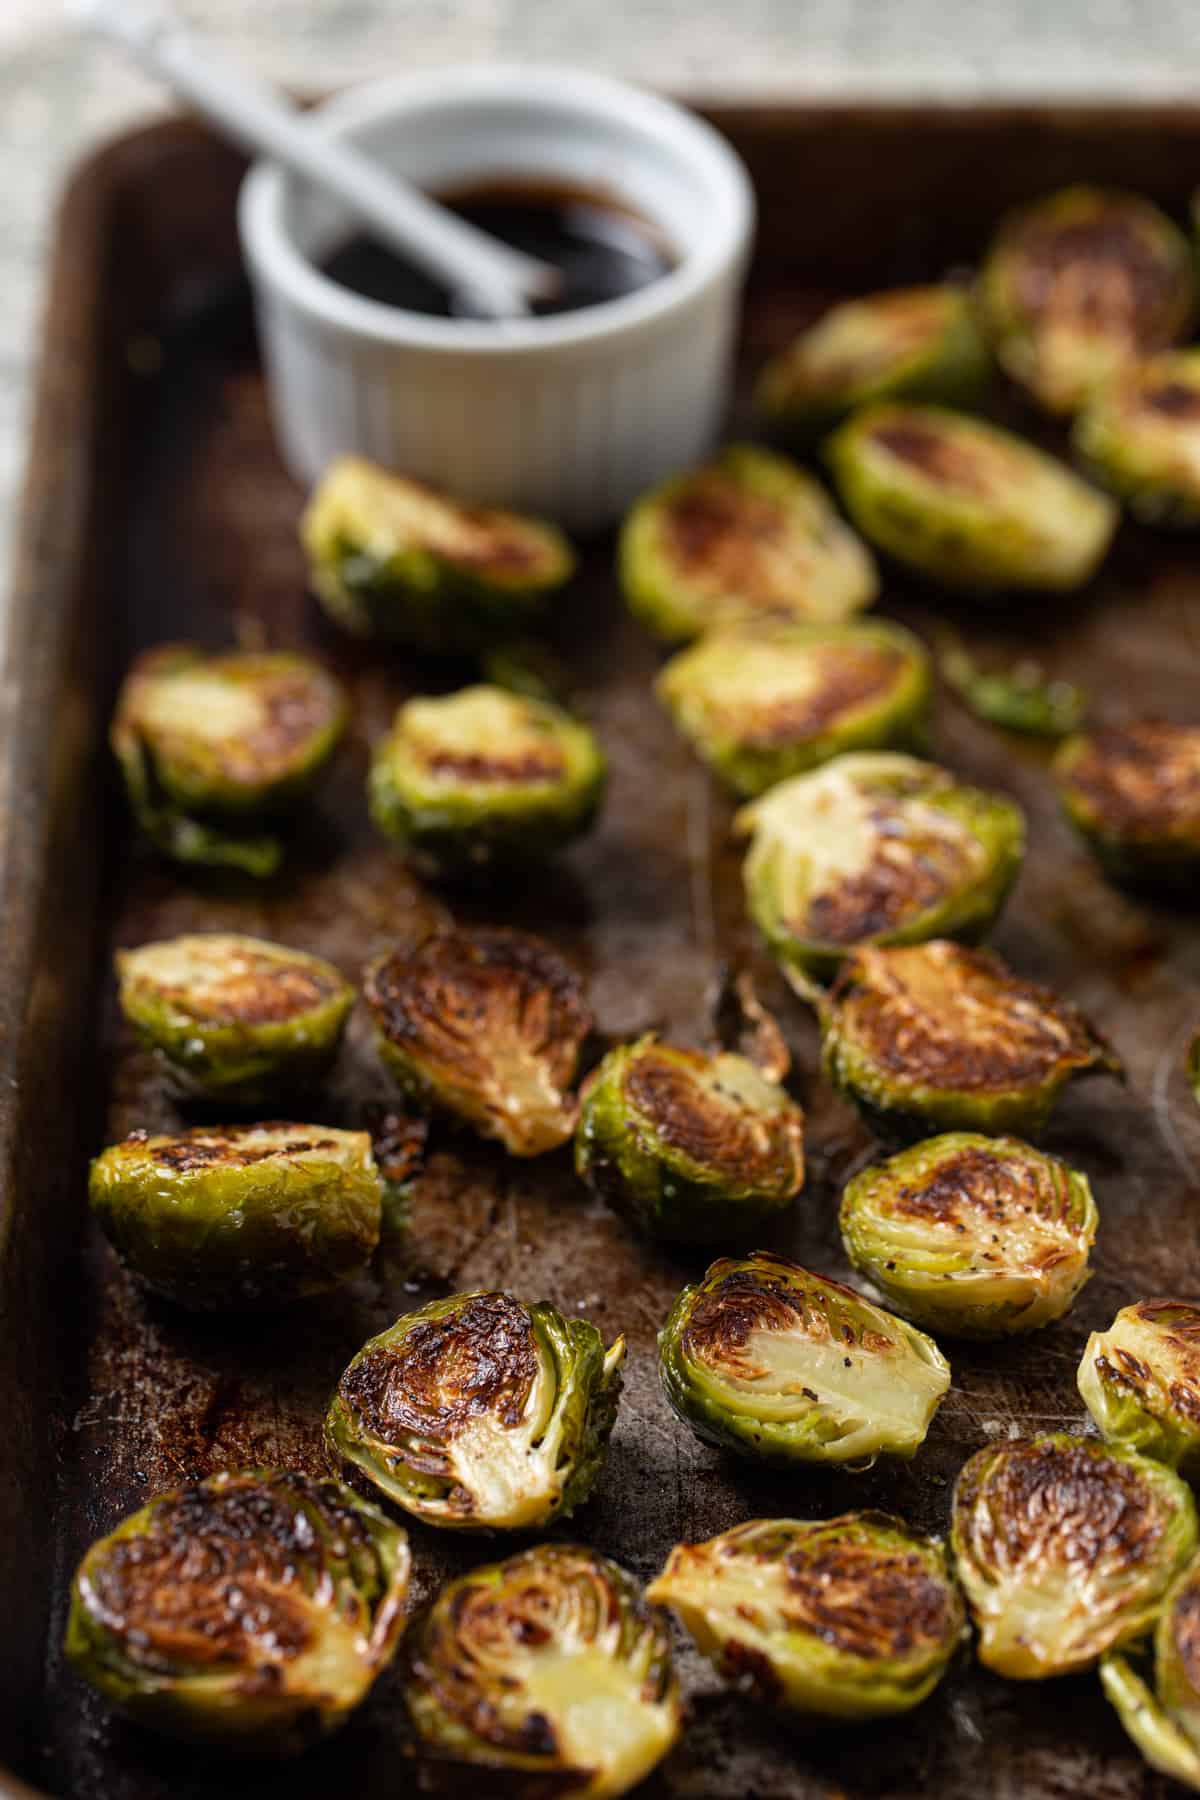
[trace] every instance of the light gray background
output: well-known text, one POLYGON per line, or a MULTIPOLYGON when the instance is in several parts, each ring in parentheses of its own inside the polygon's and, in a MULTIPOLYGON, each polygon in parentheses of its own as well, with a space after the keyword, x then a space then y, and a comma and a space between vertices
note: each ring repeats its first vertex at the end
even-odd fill
MULTIPOLYGON (((409 67, 494 58, 567 61, 679 90, 785 97, 843 93, 948 99, 1036 95, 1200 98, 1200 14, 1185 0, 178 0, 176 12, 248 64, 299 88, 315 89, 409 67)), ((155 87, 104 47, 81 40, 66 19, 62 0, 0 0, 0 594, 6 581, 25 446, 28 386, 35 348, 45 255, 56 193, 68 166, 98 140, 165 105, 155 87)))

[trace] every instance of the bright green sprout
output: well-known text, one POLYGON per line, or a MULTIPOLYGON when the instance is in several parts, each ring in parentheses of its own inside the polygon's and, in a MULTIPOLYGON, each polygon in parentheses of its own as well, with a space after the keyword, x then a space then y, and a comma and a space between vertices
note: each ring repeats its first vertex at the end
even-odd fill
POLYGON ((1116 1653, 1104 1657, 1099 1671, 1103 1688, 1132 1740, 1152 1767, 1194 1791, 1200 1792, 1200 1559, 1194 1559, 1170 1589, 1159 1613, 1153 1641, 1153 1684, 1128 1655, 1116 1653))
POLYGON ((1121 1308, 1107 1331, 1091 1334, 1078 1370, 1078 1390, 1103 1437, 1110 1442, 1133 1449, 1180 1470, 1188 1479, 1200 1478, 1200 1308, 1182 1300, 1152 1299, 1121 1308))
POLYGON ((1079 686, 1061 679, 1048 679, 1038 662, 1026 659, 1004 672, 980 669, 960 641, 947 635, 942 644, 938 665, 945 680, 972 713, 985 722, 1033 737, 1053 739, 1067 737, 1081 728, 1087 712, 1087 696, 1079 686))
POLYGON ((1200 727, 1176 724, 1159 719, 1137 719, 1125 725, 1098 728, 1068 740, 1058 752, 1054 766, 1059 795, 1067 816, 1112 879, 1149 888, 1180 889, 1189 896, 1200 868, 1200 727))

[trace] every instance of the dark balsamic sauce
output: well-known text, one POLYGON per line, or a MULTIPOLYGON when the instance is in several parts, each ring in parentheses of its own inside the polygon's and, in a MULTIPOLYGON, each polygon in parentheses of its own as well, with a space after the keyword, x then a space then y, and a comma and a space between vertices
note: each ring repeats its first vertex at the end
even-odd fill
MULTIPOLYGON (((553 299, 532 303, 532 311, 541 316, 588 308, 638 291, 670 272, 676 260, 660 232, 637 212, 599 193, 526 183, 495 183, 437 197, 444 206, 497 238, 563 271, 562 289, 553 299)), ((447 318, 472 316, 470 303, 365 234, 352 236, 323 260, 321 270, 330 279, 364 298, 406 311, 447 318)))

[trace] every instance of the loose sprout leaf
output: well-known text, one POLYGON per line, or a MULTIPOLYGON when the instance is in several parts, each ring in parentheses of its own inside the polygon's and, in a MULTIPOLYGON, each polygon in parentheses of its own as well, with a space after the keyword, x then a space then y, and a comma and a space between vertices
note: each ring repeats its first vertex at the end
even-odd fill
POLYGON ((157 1732, 244 1750, 292 1753, 339 1726, 362 1700, 396 1648, 403 1625, 410 1563, 406 1534, 340 1484, 291 1472, 252 1471, 219 1474, 195 1485, 160 1495, 91 1547, 74 1577, 65 1649, 75 1671, 120 1710, 157 1732))
POLYGON ((1086 716, 1087 698, 1082 688, 1061 679, 1048 679, 1037 662, 1025 659, 1007 671, 981 670, 960 641, 947 633, 942 642, 939 667, 946 682, 969 709, 982 721, 1031 736, 1045 738, 1063 738, 1080 730, 1086 716))
POLYGON ((1013 1679, 1039 1679, 1092 1667, 1102 1654, 1142 1635, 1153 1622, 1167 1587, 1196 1549, 1196 1509, 1186 1485, 1171 1471, 1134 1453, 1061 1433, 1015 1440, 980 1450, 965 1464, 955 1488, 952 1539, 957 1568, 979 1633, 979 1657, 987 1666, 1013 1679))
POLYGON ((1163 1298, 1143 1301, 1120 1309, 1108 1330, 1090 1335, 1078 1372, 1079 1392, 1103 1437, 1179 1468, 1188 1477, 1200 1476, 1200 1308, 1182 1300, 1163 1298))
POLYGON ((1105 1694, 1116 1711, 1128 1735, 1151 1767, 1200 1793, 1200 1748, 1191 1736, 1172 1720, 1160 1705, 1151 1689, 1136 1671, 1127 1655, 1113 1653, 1103 1658, 1100 1665, 1100 1678, 1105 1694))
POLYGON ((877 595, 878 579, 870 553, 843 521, 818 482, 786 459, 753 446, 727 447, 710 463, 670 479, 639 500, 622 527, 618 555, 620 579, 630 610, 651 632, 669 642, 685 641, 708 630, 753 619, 780 617, 820 623, 838 623, 869 605, 877 595))
POLYGON ((963 288, 945 284, 891 290, 836 304, 765 366, 756 385, 756 402, 766 419, 799 444, 811 443, 854 409, 873 400, 902 398, 971 407, 981 399, 988 380, 990 360, 975 314, 973 297, 963 288))
POLYGON ((882 1452, 910 1457, 919 1446, 950 1383, 950 1367, 932 1340, 844 1285, 813 1274, 782 1257, 758 1250, 746 1258, 721 1260, 681 1293, 660 1336, 659 1359, 664 1392, 673 1409, 705 1440, 748 1456, 789 1461, 866 1463, 882 1452))
POLYGON ((609 1800, 637 1786, 670 1750, 681 1732, 681 1711, 665 1623, 645 1605, 635 1581, 614 1563, 584 1547, 555 1543, 538 1546, 504 1562, 484 1566, 450 1583, 411 1630, 406 1655, 405 1697, 422 1749, 432 1757, 498 1775, 505 1770, 559 1778, 579 1800, 609 1800))
POLYGON ((1070 590, 1091 578, 1107 551, 1119 517, 1114 503, 1054 458, 999 427, 940 408, 881 404, 856 412, 829 440, 826 453, 841 497, 855 525, 875 547, 949 588, 983 593, 1013 589, 1070 590))
POLYGON ((413 1104, 446 1112, 486 1137, 498 1139, 514 1156, 538 1155, 566 1141, 574 1129, 578 1103, 569 1091, 583 1042, 592 1026, 578 974, 547 944, 531 935, 499 929, 438 933, 410 953, 392 952, 368 967, 363 991, 375 1020, 379 1056, 413 1104))
POLYGON ((709 633, 665 664, 655 687, 683 736, 736 792, 754 796, 788 777, 804 773, 844 751, 923 748, 927 739, 932 689, 929 659, 919 640, 899 626, 876 620, 839 625, 814 625, 780 620, 744 624, 709 633))
POLYGON ((186 1093, 229 1098, 255 1105, 273 1095, 310 1086, 331 1065, 355 994, 333 965, 290 948, 240 934, 212 932, 159 941, 116 954, 121 1009, 142 1040, 158 1052, 177 1087, 186 1093))
POLYGON ((141 1130, 102 1152, 92 1164, 89 1180, 90 1208, 121 1257, 146 1285, 179 1304, 199 1310, 281 1304, 328 1290, 366 1266, 380 1238, 381 1184, 367 1133, 288 1122, 208 1127, 154 1137, 141 1130))
POLYGON ((1002 224, 980 273, 979 294, 984 319, 998 362, 1050 412, 1071 413, 1139 358, 1184 338, 1194 314, 1195 280, 1192 251, 1184 235, 1149 200, 1119 191, 1078 186, 1058 191, 1011 215, 1002 224))
POLYGON ((751 1232, 790 1203, 804 1182, 803 1114, 783 1090, 745 1058, 727 1052, 712 1056, 660 1043, 653 1035, 610 1051, 585 1086, 575 1142, 576 1171, 618 1211, 652 1235, 680 1241, 709 1242, 751 1232))
POLYGON ((1086 1177, 1018 1140, 961 1132, 931 1138, 859 1173, 844 1190, 840 1216, 843 1241, 852 1265, 874 1283, 890 1306, 926 1329, 969 1337, 989 1337, 1027 1332, 1048 1324, 1066 1313, 1089 1275, 1089 1254, 1099 1219, 1086 1177))
POLYGON ((673 1608, 702 1651, 726 1678, 748 1688, 757 1700, 815 1717, 844 1721, 879 1717, 908 1711, 929 1696, 966 1633, 964 1608, 941 1542, 919 1535, 900 1520, 876 1513, 853 1513, 822 1522, 775 1519, 750 1521, 703 1543, 676 1545, 646 1598, 673 1608))
POLYGON ((343 1374, 325 1424, 330 1455, 413 1515, 434 1526, 479 1530, 523 1530, 566 1516, 586 1498, 598 1474, 617 1410, 625 1345, 621 1336, 606 1350, 597 1328, 582 1320, 567 1320, 547 1302, 531 1306, 500 1292, 472 1292, 436 1301, 403 1318, 363 1347, 343 1374))
POLYGON ((769 1082, 782 1083, 791 1068, 791 1053, 778 1022, 759 997, 752 972, 748 969, 733 970, 727 963, 718 968, 712 987, 711 1006, 714 1050, 732 1052, 748 1059, 769 1082))
POLYGON ((1101 387, 1076 419, 1071 438, 1076 451, 1095 478, 1126 503, 1132 513, 1147 524, 1171 527, 1190 527, 1200 523, 1200 350, 1190 349, 1156 356, 1135 364, 1101 387))
POLYGON ((1067 740, 1056 757, 1055 771, 1060 797, 1067 815, 1109 874, 1119 880, 1150 886, 1190 884, 1200 866, 1200 727, 1180 725, 1157 719, 1139 719, 1122 726, 1103 727, 1067 740))
POLYGON ((1021 866, 1025 837, 1023 814, 1008 797, 961 785, 943 768, 895 753, 867 752, 839 757, 816 772, 780 784, 738 814, 734 828, 753 837, 743 870, 748 909, 776 957, 813 975, 831 974, 848 951, 864 943, 906 943, 937 936, 980 937, 991 927, 1021 866))
POLYGON ((440 874, 455 874, 503 861, 522 862, 550 853, 590 826, 603 794, 607 768, 592 731, 555 704, 479 684, 446 697, 412 699, 399 710, 391 730, 375 752, 370 779, 371 812, 381 830, 440 874))
POLYGON ((343 456, 331 465, 312 495, 300 528, 314 592, 332 619, 351 633, 432 651, 471 651, 511 636, 541 621, 551 596, 572 576, 576 560, 564 535, 548 523, 497 509, 465 504, 409 478, 387 472, 359 457, 343 456))
POLYGON ((862 948, 847 959, 822 1010, 823 1068, 835 1087, 849 1098, 882 1135, 912 1139, 951 1129, 1034 1136, 1046 1122, 1064 1085, 1086 1073, 1122 1073, 1119 1059, 1076 1007, 1050 990, 1014 976, 996 956, 942 940, 918 945, 862 948))

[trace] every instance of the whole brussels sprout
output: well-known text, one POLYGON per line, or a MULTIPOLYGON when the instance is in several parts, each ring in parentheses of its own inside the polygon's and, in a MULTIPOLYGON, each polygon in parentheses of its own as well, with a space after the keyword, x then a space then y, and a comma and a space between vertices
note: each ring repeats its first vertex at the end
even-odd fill
POLYGON ((838 623, 869 605, 877 597, 878 579, 871 554, 841 519, 820 483, 788 460, 752 445, 726 447, 712 462, 669 479, 638 501, 622 527, 618 555, 619 576, 630 611, 656 636, 668 642, 685 641, 717 628, 771 616, 820 623, 838 623))
POLYGON ((983 266, 978 289, 982 312, 998 360, 1010 376, 1029 390, 1042 406, 1055 413, 1075 412, 1099 387, 1138 358, 1185 337, 1194 312, 1195 282, 1192 252, 1186 238, 1158 208, 1138 195, 1077 185, 1054 193, 1011 215, 1002 224, 983 266))
POLYGON ((258 1104, 278 1094, 310 1086, 332 1064, 355 993, 334 966, 316 957, 254 937, 215 932, 183 936, 116 953, 120 1006, 142 1041, 157 1051, 179 1092, 258 1104))
POLYGON ((1095 477, 1126 503, 1133 514, 1149 525, 1194 526, 1200 523, 1200 350, 1191 349, 1158 355, 1128 369, 1102 387, 1075 420, 1072 437, 1075 448, 1095 477))
POLYGON ((1200 1793, 1200 1559, 1194 1559, 1170 1589, 1159 1613, 1153 1643, 1154 1679, 1152 1688, 1125 1654, 1111 1653, 1100 1664, 1101 1683, 1130 1737, 1152 1767, 1200 1793))
POLYGON ((1069 739, 1058 752, 1053 767, 1066 816, 1088 844, 1105 871, 1115 880, 1151 887, 1188 886, 1200 871, 1200 727, 1179 725, 1156 719, 1141 719, 1122 726, 1103 727, 1069 739))
POLYGON ((919 945, 863 948, 847 959, 822 1010, 823 1069, 835 1088, 853 1102, 879 1135, 907 1140, 958 1130, 1033 1136, 1045 1125, 1062 1089, 1070 1080, 1091 1073, 1122 1074, 1120 1061, 1078 1009, 1046 988, 1016 977, 996 956, 942 940, 919 945))
POLYGON ((765 417, 800 445, 813 442, 859 406, 883 399, 921 400, 971 408, 982 398, 990 374, 990 358, 978 324, 972 295, 958 286, 943 284, 890 290, 836 304, 764 367, 756 388, 756 402, 765 417))
POLYGON ((782 1256, 758 1250, 743 1258, 719 1260, 679 1295, 659 1339, 659 1368, 664 1391, 672 1408, 705 1441, 748 1457, 788 1462, 869 1463, 881 1452, 910 1458, 919 1447, 950 1382, 950 1367, 933 1340, 842 1284, 813 1274, 782 1256))
POLYGON ((708 1055, 661 1043, 651 1034, 610 1051, 584 1085, 575 1139, 575 1171, 618 1211, 655 1237, 684 1242, 710 1242, 752 1230, 789 1205, 804 1183, 804 1116, 783 1089, 742 1056, 730 1053, 708 1055))
POLYGON ((1120 1309, 1108 1330, 1091 1334, 1078 1370, 1078 1390, 1104 1439, 1131 1448, 1178 1469, 1191 1480, 1200 1477, 1200 1308, 1182 1300, 1157 1298, 1120 1309))
POLYGON ((1019 589, 1072 590, 1086 583, 1103 559, 1118 523, 1117 506, 1053 457, 999 427, 942 408, 879 404, 856 413, 828 440, 827 453, 839 493, 854 523, 872 544, 948 588, 986 592, 1019 589))
POLYGON ((573 575, 576 560, 567 539, 553 525, 510 512, 462 503, 425 485, 353 456, 342 456, 331 465, 312 494, 300 527, 313 590, 333 621, 355 635, 433 652, 471 651, 540 623, 551 595, 573 575))
POLYGON ((1175 1473, 1134 1453, 1061 1432, 984 1447, 967 1461, 955 1485, 951 1547, 979 1635, 978 1654, 984 1665, 1012 1679, 1039 1679, 1072 1673, 1093 1666, 1104 1652, 1142 1635, 1153 1623, 1166 1589, 1197 1548, 1197 1519, 1191 1492, 1175 1473))
POLYGON ((278 1305, 328 1290, 366 1266, 378 1243, 381 1225, 381 1186, 368 1134, 308 1124, 277 1123, 215 1126, 155 1137, 139 1130, 103 1151, 90 1165, 90 1208, 120 1256, 147 1287, 178 1304, 196 1310, 278 1305))
POLYGON ((1018 1140, 957 1131, 921 1142, 858 1174, 845 1189, 839 1213, 843 1242, 853 1267, 871 1280, 895 1310, 924 1328, 967 1337, 987 1338, 1029 1332, 1064 1316, 1089 1276, 1089 1255, 1099 1220, 1087 1177, 1018 1140))
POLYGON ((813 975, 830 975, 853 948, 868 943, 907 943, 950 934, 973 941, 986 934, 996 919, 1022 864, 1025 840, 1024 816, 1007 797, 960 784, 944 768, 896 753, 864 752, 840 756, 815 772, 784 782, 738 813, 734 830, 753 835, 743 872, 748 910, 778 960, 813 975))
POLYGON ((713 632, 669 660, 655 686, 681 733, 735 792, 752 796, 847 751, 925 747, 932 697, 930 659, 919 640, 901 627, 880 620, 827 626, 767 620, 713 632))
POLYGON ((111 730, 111 746, 121 767, 130 804, 140 829, 162 853, 179 862, 230 866, 261 877, 275 872, 284 848, 277 834, 256 827, 302 799, 338 741, 346 719, 346 702, 338 681, 309 659, 290 653, 229 652, 212 655, 184 643, 148 650, 135 660, 120 690, 111 730))
POLYGON ((500 1563, 485 1565, 451 1582, 413 1624, 406 1647, 405 1699, 423 1751, 443 1763, 478 1770, 480 1780, 527 1774, 558 1782, 578 1800, 610 1800, 637 1786, 671 1749, 681 1733, 681 1710, 665 1622, 647 1607, 634 1580, 614 1563, 589 1548, 556 1542, 537 1546, 500 1563))
POLYGON ((964 1606, 941 1542, 915 1533, 901 1520, 882 1513, 858 1511, 826 1521, 751 1520, 702 1543, 676 1545, 646 1598, 674 1609, 700 1649, 726 1678, 748 1687, 756 1699, 815 1718, 843 1722, 905 1713, 929 1697, 966 1633, 964 1606))
POLYGON ((89 1549, 74 1578, 64 1650, 73 1668, 121 1712, 156 1732, 244 1752, 293 1754, 336 1729, 365 1698, 377 1674, 390 1662, 403 1629, 410 1561, 406 1533, 339 1483, 289 1471, 226 1472, 157 1497, 89 1549))
POLYGON ((400 707, 390 732, 376 750, 370 773, 370 807, 377 826, 436 874, 453 875, 498 862, 522 862, 548 854, 587 829, 598 810, 606 778, 606 765, 591 730, 553 703, 478 684, 444 698, 417 698, 400 707))
POLYGON ((423 1108, 444 1111, 518 1156, 537 1156, 566 1142, 575 1128, 578 1104, 569 1087, 592 1022, 578 974, 546 943, 532 935, 501 929, 437 933, 412 952, 395 951, 376 960, 365 972, 364 993, 376 1024, 378 1054, 410 1101, 423 1108))
POLYGON ((525 1530, 568 1515, 587 1498, 599 1472, 618 1406, 626 1341, 619 1335, 607 1351, 597 1328, 582 1319, 567 1320, 548 1302, 529 1306, 505 1293, 476 1291, 430 1302, 369 1341, 345 1369, 327 1415, 326 1442, 331 1457, 428 1525, 476 1530, 525 1530))

